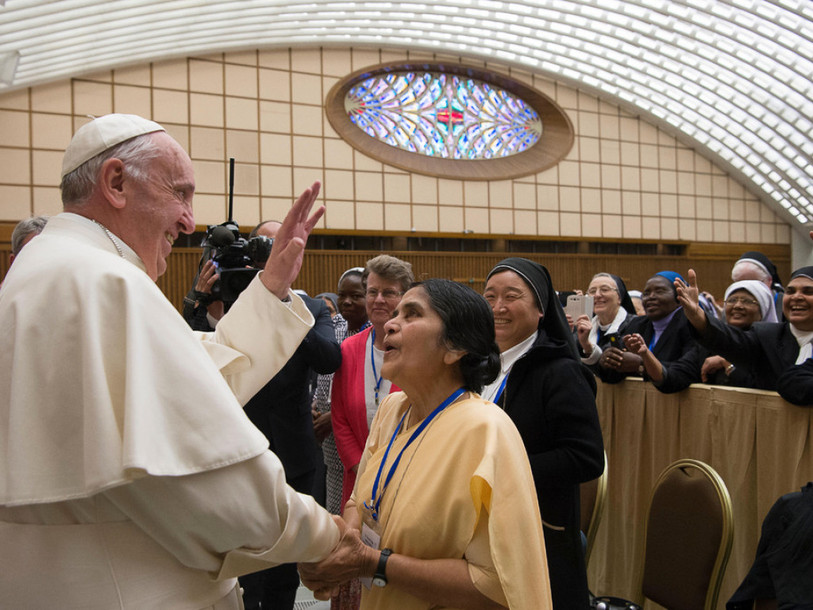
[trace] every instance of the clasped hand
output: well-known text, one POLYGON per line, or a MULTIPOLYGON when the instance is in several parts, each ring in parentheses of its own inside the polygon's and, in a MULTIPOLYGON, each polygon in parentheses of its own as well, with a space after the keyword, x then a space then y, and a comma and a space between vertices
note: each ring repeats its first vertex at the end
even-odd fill
POLYGON ((616 347, 607 347, 602 354, 599 363, 603 368, 619 369, 623 363, 624 359, 624 352, 620 349, 616 347))
POLYGON ((334 520, 340 528, 341 534, 340 541, 328 557, 317 563, 299 563, 298 567, 302 583, 314 592, 314 598, 321 600, 326 600, 337 593, 340 584, 361 576, 372 576, 378 560, 378 551, 364 544, 361 540, 359 530, 348 526, 340 517, 334 515, 334 520))

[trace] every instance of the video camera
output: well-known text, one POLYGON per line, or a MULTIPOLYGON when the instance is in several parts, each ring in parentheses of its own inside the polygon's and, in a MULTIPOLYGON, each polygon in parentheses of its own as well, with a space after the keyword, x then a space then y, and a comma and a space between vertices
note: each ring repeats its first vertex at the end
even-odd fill
POLYGON ((247 240, 240 235, 239 226, 232 220, 233 206, 234 158, 230 158, 229 207, 229 220, 219 225, 210 225, 202 242, 203 252, 199 265, 199 271, 208 260, 213 260, 220 278, 213 284, 211 300, 222 300, 227 310, 265 264, 271 252, 273 240, 264 236, 256 236, 247 240))

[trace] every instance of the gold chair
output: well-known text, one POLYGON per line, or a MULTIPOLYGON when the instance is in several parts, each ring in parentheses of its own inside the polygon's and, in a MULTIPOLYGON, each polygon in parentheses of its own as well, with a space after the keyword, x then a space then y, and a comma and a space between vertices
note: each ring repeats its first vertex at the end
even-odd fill
POLYGON ((668 466, 660 475, 653 488, 646 525, 644 566, 640 590, 643 596, 671 610, 713 610, 716 606, 723 575, 730 555, 733 538, 733 520, 730 496, 723 480, 713 468, 699 460, 681 459, 668 466))
POLYGON ((607 492, 607 455, 605 450, 604 455, 604 470, 597 479, 580 484, 580 530, 585 533, 587 541, 585 553, 585 566, 589 563, 590 556, 603 513, 607 492))

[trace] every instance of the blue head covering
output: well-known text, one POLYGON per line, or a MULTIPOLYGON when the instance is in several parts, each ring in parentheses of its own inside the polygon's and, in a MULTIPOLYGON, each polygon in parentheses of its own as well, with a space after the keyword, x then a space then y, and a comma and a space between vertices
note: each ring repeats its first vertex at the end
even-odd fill
POLYGON ((673 271, 665 270, 654 274, 666 278, 669 282, 671 287, 677 299, 677 293, 676 288, 674 284, 675 279, 679 279, 685 283, 686 283, 685 279, 678 273, 673 271))
POLYGON ((673 271, 665 270, 666 271, 661 271, 655 274, 664 277, 670 281, 670 283, 674 283, 675 279, 679 279, 685 283, 684 278, 678 273, 673 271))

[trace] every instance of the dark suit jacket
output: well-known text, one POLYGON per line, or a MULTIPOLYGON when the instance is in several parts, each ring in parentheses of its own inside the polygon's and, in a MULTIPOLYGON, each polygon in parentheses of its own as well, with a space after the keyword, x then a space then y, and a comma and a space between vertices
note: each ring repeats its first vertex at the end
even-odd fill
POLYGON ((593 374, 570 354, 570 348, 563 343, 551 340, 541 328, 538 337, 531 349, 518 359, 511 369, 500 402, 519 430, 528 454, 542 516, 554 606, 555 610, 577 609, 584 610, 588 604, 587 580, 580 531, 580 507, 579 484, 596 478, 604 471, 603 439, 595 403, 596 382, 593 374))
POLYGON ((786 370, 777 381, 777 391, 785 400, 799 406, 813 406, 813 359, 808 359, 800 365, 795 365, 786 370))
POLYGON ((779 498, 764 519, 754 562, 748 574, 726 605, 727 610, 744 610, 753 608, 755 599, 776 599, 779 610, 808 610, 813 608, 813 553, 809 552, 813 544, 813 483, 808 483, 799 491, 786 494, 779 498))
POLYGON ((334 373, 341 363, 341 350, 336 340, 332 320, 324 301, 302 295, 302 299, 315 318, 315 324, 286 364, 245 406, 245 412, 258 429, 263 432, 269 441, 270 449, 281 459, 288 480, 293 479, 315 469, 314 456, 315 438, 313 428, 308 381, 311 369, 320 374, 334 373))
POLYGON ((706 330, 701 334, 692 331, 699 342, 713 353, 719 354, 737 366, 751 367, 755 375, 756 388, 767 390, 776 390, 776 382, 784 372, 794 366, 799 353, 799 346, 789 327, 789 323, 756 322, 746 332, 715 319, 707 318, 706 330))
MULTIPOLYGON (((666 393, 672 393, 681 391, 694 383, 702 383, 701 372, 703 364, 708 357, 714 354, 699 344, 695 343, 692 348, 676 361, 671 362, 665 369, 665 378, 661 384, 655 384, 660 391, 666 393)), ((720 385, 732 387, 756 388, 756 376, 751 367, 735 365, 734 369, 729 376, 723 370, 719 370, 714 373, 707 383, 711 385, 720 385)))

